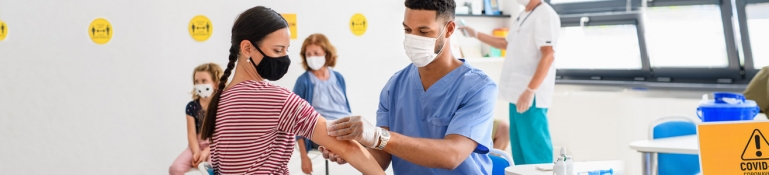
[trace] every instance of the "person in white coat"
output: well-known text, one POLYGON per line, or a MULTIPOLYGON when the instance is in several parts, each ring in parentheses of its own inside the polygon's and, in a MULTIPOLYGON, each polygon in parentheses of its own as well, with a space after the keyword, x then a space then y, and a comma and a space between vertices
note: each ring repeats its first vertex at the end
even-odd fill
POLYGON ((553 152, 546 114, 552 104, 555 79, 554 54, 561 25, 559 16, 551 6, 539 0, 517 0, 527 8, 521 13, 511 26, 507 38, 498 37, 478 32, 470 27, 460 27, 470 37, 474 37, 485 43, 497 48, 506 48, 507 52, 499 85, 499 99, 510 102, 510 135, 511 147, 515 164, 530 164, 549 163, 553 161, 553 152))

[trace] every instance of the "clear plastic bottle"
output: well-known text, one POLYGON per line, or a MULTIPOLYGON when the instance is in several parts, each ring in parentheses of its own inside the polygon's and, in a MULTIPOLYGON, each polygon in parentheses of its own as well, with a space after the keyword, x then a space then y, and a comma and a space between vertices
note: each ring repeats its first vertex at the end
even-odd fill
POLYGON ((571 156, 566 156, 565 167, 566 165, 566 174, 569 175, 574 175, 574 164, 571 156))
POLYGON ((554 165, 553 170, 554 175, 566 175, 566 168, 565 164, 564 157, 559 157, 555 163, 554 161, 554 165))

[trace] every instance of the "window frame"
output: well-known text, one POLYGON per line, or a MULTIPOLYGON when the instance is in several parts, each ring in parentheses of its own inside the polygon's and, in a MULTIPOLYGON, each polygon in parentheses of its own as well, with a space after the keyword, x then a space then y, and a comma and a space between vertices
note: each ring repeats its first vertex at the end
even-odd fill
MULTIPOLYGON (((727 57, 728 66, 724 68, 698 68, 676 67, 652 67, 646 42, 646 34, 643 15, 639 10, 641 5, 641 0, 631 0, 632 12, 623 11, 609 10, 600 11, 595 9, 618 9, 618 1, 628 2, 624 0, 613 0, 614 3, 598 2, 568 3, 552 5, 560 15, 562 27, 579 25, 579 21, 582 16, 587 16, 591 20, 585 25, 604 25, 611 21, 634 21, 637 28, 639 45, 641 53, 642 70, 630 70, 562 69, 556 69, 557 82, 571 84, 582 81, 592 85, 597 81, 616 81, 640 83, 671 84, 711 84, 717 85, 740 84, 747 84, 751 79, 746 77, 744 67, 740 65, 740 59, 734 31, 734 24, 732 18, 732 2, 728 0, 652 0, 647 3, 648 7, 682 6, 699 5, 715 5, 719 6, 727 57), (596 3, 607 3, 602 5, 596 5, 596 3), (573 8, 568 10, 564 8, 573 8)), ((752 63, 752 59, 746 58, 746 62, 752 63)), ((750 1, 769 1, 769 0, 746 0, 750 1)), ((747 30, 745 27, 741 27, 741 31, 747 30)), ((742 40, 742 43, 749 42, 749 40, 742 40)), ((744 21, 744 18, 739 18, 739 21, 744 21)), ((742 12, 744 17, 744 6, 742 12)), ((546 0, 549 4, 550 0, 546 0)))
POLYGON ((769 3, 769 0, 736 0, 735 2, 738 18, 737 17, 741 36, 741 41, 743 52, 744 62, 743 66, 743 70, 745 73, 746 79, 752 79, 760 70, 760 68, 755 68, 754 69, 755 65, 753 57, 749 31, 748 26, 746 6, 750 4, 765 3, 769 3))
POLYGON ((721 12, 721 18, 725 42, 725 47, 727 51, 728 66, 725 68, 690 68, 676 67, 652 68, 654 79, 663 79, 670 78, 673 82, 690 83, 721 84, 727 84, 744 83, 744 73, 739 62, 739 55, 736 44, 734 33, 734 29, 732 21, 732 8, 731 1, 727 0, 654 0, 647 3, 648 7, 684 6, 697 5, 719 5, 721 12), (722 82, 723 79, 731 79, 730 83, 722 82))
POLYGON ((590 20, 583 25, 587 26, 610 25, 616 25, 631 24, 636 26, 637 33, 641 56, 641 69, 585 69, 556 69, 556 75, 561 79, 586 80, 604 80, 627 81, 644 81, 649 79, 650 66, 646 49, 644 38, 643 24, 642 23, 640 13, 634 12, 629 13, 617 14, 603 14, 581 15, 565 15, 561 16, 561 27, 565 27, 580 26, 581 17, 588 17, 590 20))
MULTIPOLYGON (((593 2, 586 2, 564 3, 554 4, 549 0, 543 0, 552 6, 554 10, 560 14, 579 14, 590 13, 613 12, 627 12, 628 4, 628 0, 609 0, 593 2)), ((630 0, 630 11, 637 11, 641 4, 641 0, 630 0)))

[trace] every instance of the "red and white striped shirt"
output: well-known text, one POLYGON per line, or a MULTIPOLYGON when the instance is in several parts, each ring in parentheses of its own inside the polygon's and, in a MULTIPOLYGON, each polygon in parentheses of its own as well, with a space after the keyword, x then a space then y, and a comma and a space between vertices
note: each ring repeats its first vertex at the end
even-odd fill
POLYGON ((223 92, 220 98, 211 148, 211 160, 214 168, 220 174, 289 174, 287 165, 294 149, 295 135, 311 138, 319 115, 310 104, 289 90, 266 82, 260 82, 248 80, 240 83, 223 92))

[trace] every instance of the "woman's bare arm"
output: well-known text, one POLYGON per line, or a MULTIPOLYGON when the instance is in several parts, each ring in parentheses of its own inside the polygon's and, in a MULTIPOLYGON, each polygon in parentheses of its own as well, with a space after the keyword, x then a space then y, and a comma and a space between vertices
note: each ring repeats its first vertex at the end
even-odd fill
POLYGON ((351 165, 365 175, 381 175, 385 174, 383 170, 372 155, 361 145, 355 141, 349 140, 338 140, 335 138, 328 135, 327 127, 325 118, 319 116, 313 133, 312 140, 316 143, 325 147, 345 160, 351 165))

